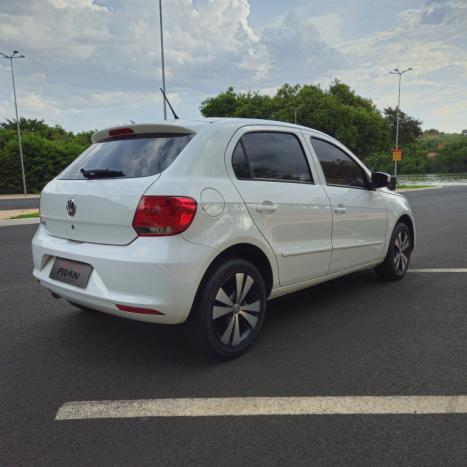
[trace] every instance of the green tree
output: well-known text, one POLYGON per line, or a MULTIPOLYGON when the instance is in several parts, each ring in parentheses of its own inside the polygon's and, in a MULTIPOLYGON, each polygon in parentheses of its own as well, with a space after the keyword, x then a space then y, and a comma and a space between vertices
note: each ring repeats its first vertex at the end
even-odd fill
MULTIPOLYGON (((21 118, 20 121, 22 132, 23 150, 25 169, 29 192, 40 192, 47 182, 57 175, 89 145, 92 132, 85 132, 75 135, 58 126, 51 127, 41 120, 32 120, 21 118)), ((0 166, 1 170, 0 187, 0 193, 17 193, 22 191, 22 185, 18 143, 16 129, 16 121, 7 121, 0 124, 0 166)))
POLYGON ((448 142, 441 148, 439 149, 437 157, 433 161, 433 168, 436 172, 447 173, 451 172, 454 173, 467 173, 467 138, 463 138, 456 141, 448 142))
MULTIPOLYGON (((414 142, 423 132, 421 126, 423 121, 416 119, 401 111, 400 110, 399 129, 399 146, 404 146, 414 142)), ((397 109, 389 108, 384 109, 384 113, 391 127, 392 141, 395 141, 397 122, 397 109)))
POLYGON ((203 101, 201 105, 203 116, 210 117, 253 118, 261 118, 265 119, 270 118, 273 111, 271 97, 262 95, 257 92, 236 93, 233 87, 229 87, 225 92, 221 93, 215 98, 210 98, 203 101))
POLYGON ((203 115, 207 117, 231 117, 262 118, 290 122, 294 122, 294 113, 296 109, 298 123, 327 133, 337 138, 357 154, 364 158, 376 152, 388 151, 390 147, 390 127, 388 122, 375 107, 371 100, 359 96, 347 85, 335 80, 326 91, 319 86, 308 84, 302 86, 285 84, 278 89, 274 96, 263 95, 257 92, 236 93, 232 88, 202 102, 200 109, 203 115))

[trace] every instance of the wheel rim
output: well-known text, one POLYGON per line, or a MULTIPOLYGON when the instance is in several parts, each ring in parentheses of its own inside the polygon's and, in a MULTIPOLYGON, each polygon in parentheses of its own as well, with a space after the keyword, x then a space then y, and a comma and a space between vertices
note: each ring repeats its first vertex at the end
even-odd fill
POLYGON ((403 274, 407 270, 409 261, 411 247, 410 242, 409 236, 407 232, 401 231, 396 237, 394 247, 394 264, 395 270, 397 274, 403 274))
POLYGON ((212 311, 212 318, 216 334, 221 343, 227 346, 234 347, 238 346, 250 337, 257 326, 260 318, 262 308, 261 303, 260 290, 257 284, 251 276, 245 273, 237 273, 227 280, 219 289, 215 297, 214 305, 212 311))

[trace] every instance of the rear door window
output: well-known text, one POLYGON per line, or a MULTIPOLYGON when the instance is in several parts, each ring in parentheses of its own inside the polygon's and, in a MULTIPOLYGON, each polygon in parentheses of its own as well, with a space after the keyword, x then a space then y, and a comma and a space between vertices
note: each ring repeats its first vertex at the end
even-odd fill
POLYGON ((313 183, 313 179, 301 144, 296 136, 290 133, 274 132, 252 132, 244 135, 242 139, 253 178, 257 179, 313 183))
POLYGON ((157 135, 152 134, 135 137, 124 137, 94 144, 87 149, 71 164, 60 174, 59 179, 85 179, 81 172, 81 168, 86 170, 107 169, 121 172, 125 175, 117 178, 131 178, 152 176, 162 172, 173 162, 189 142, 193 136, 192 134, 169 134, 157 135))

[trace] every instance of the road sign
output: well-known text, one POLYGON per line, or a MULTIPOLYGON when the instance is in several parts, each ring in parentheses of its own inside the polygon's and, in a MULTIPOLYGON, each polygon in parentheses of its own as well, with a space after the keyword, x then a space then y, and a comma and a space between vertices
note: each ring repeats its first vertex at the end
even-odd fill
POLYGON ((395 161, 401 161, 402 157, 402 152, 400 148, 393 148, 392 153, 392 160, 395 161))

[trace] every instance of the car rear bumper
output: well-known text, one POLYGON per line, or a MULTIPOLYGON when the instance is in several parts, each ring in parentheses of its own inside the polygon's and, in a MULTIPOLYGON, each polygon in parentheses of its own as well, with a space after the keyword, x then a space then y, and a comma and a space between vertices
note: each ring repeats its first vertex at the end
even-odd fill
POLYGON ((33 275, 41 284, 55 294, 83 306, 125 318, 142 321, 171 324, 181 323, 188 317, 198 286, 214 252, 211 248, 189 242, 180 236, 151 238, 147 237, 140 237, 128 245, 122 246, 83 243, 50 236, 41 225, 32 240, 33 260, 34 264, 33 275), (93 269, 86 287, 82 289, 51 279, 49 275, 56 257, 88 263, 93 269), (147 314, 118 310, 117 305, 156 310, 162 314, 147 314))

